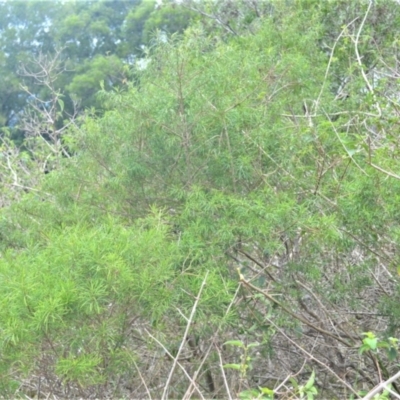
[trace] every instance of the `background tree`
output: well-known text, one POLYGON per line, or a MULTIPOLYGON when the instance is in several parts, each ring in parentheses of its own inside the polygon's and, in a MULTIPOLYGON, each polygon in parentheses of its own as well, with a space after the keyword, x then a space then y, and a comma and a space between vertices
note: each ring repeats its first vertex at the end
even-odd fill
POLYGON ((70 114, 74 112, 74 105, 78 100, 81 110, 95 106, 99 108, 95 94, 100 90, 100 82, 104 82, 105 88, 109 89, 123 86, 130 75, 129 71, 135 61, 142 53, 142 46, 150 44, 153 33, 158 29, 171 33, 181 31, 188 25, 192 14, 178 11, 173 7, 156 8, 153 1, 142 2, 138 0, 102 1, 92 2, 53 2, 49 4, 39 1, 19 2, 1 1, 0 6, 1 15, 0 26, 0 66, 3 78, 0 98, 1 108, 1 126, 11 128, 15 138, 21 139, 24 133, 15 129, 19 121, 20 114, 33 94, 40 99, 42 87, 38 87, 34 80, 24 79, 23 84, 29 88, 29 94, 21 88, 22 79, 18 74, 21 64, 26 65, 27 61, 36 58, 40 53, 52 57, 61 49, 60 61, 64 64, 64 73, 60 75, 55 83, 56 88, 64 94, 64 110, 70 114))

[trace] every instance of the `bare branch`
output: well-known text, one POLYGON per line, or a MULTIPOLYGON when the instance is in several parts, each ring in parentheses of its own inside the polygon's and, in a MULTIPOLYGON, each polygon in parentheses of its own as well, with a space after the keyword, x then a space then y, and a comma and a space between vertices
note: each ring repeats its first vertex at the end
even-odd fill
POLYGON ((162 397, 162 399, 166 398, 166 395, 173 375, 179 358, 187 339, 188 333, 192 323, 198 304, 208 276, 208 270, 204 278, 193 306, 191 312, 189 319, 187 320, 187 324, 181 343, 178 351, 174 359, 173 365, 171 369, 165 385, 164 391, 162 397))
MULTIPOLYGON (((388 389, 388 386, 393 382, 400 378, 400 371, 394 375, 390 378, 383 382, 382 382, 369 392, 367 395, 362 398, 362 400, 370 400, 374 398, 376 394, 383 390, 388 389)), ((400 398, 400 396, 397 395, 397 398, 400 398)), ((394 394, 393 391, 392 394, 394 394)))
POLYGON ((361 33, 365 24, 365 22, 369 13, 374 2, 373 0, 370 0, 369 3, 368 7, 360 26, 355 39, 354 42, 356 56, 358 64, 359 65, 362 76, 367 86, 368 90, 372 95, 375 102, 375 106, 378 112, 378 116, 377 114, 376 117, 381 117, 382 113, 380 106, 376 98, 374 90, 367 77, 362 64, 361 57, 359 51, 359 41, 361 33))

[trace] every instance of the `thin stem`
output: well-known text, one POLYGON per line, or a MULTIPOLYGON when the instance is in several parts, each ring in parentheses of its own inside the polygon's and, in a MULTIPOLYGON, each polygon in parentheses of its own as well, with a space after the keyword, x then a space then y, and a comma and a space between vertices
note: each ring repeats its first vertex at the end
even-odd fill
POLYGON ((200 288, 194 304, 192 308, 190 316, 188 320, 184 334, 178 351, 174 359, 173 365, 171 369, 167 380, 165 386, 162 397, 162 399, 166 399, 167 392, 173 376, 178 360, 183 349, 185 345, 188 334, 194 317, 203 289, 204 289, 209 272, 207 271, 205 278, 204 278, 200 288))

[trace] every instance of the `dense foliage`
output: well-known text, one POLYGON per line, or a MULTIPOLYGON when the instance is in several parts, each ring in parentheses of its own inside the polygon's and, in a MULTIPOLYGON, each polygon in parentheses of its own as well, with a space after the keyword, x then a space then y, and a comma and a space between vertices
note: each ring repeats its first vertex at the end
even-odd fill
MULTIPOLYGON (((21 149, 5 136, 0 159, 3 192, 0 225, 0 277, 2 284, 0 315, 0 390, 1 396, 153 398, 364 398, 369 390, 391 378, 398 370, 397 340, 400 321, 398 304, 400 293, 398 265, 400 175, 398 129, 399 106, 397 89, 400 6, 390 0, 367 3, 342 1, 242 2, 187 2, 171 7, 178 22, 183 24, 185 12, 199 15, 181 36, 158 34, 153 45, 130 71, 123 88, 103 86, 96 99, 103 113, 92 110, 70 122, 25 138, 21 149)), ((144 3, 128 15, 132 33, 149 10, 144 3)), ((169 13, 162 8, 143 24, 154 27, 169 13)), ((55 107, 64 108, 57 87, 47 86, 55 107)), ((400 391, 395 383, 381 387, 380 398, 389 398, 387 390, 400 391)), ((36 122, 42 123, 40 108, 36 108, 36 122)), ((94 2, 86 7, 104 7, 104 2, 94 2)), ((121 43, 111 37, 110 46, 121 43)), ((98 59, 87 57, 92 66, 98 59)), ((69 84, 78 83, 78 74, 69 84)))
POLYGON ((0 85, 0 128, 7 127, 16 138, 22 136, 27 132, 19 124, 22 112, 33 99, 37 98, 47 102, 50 94, 48 88, 42 84, 43 72, 50 72, 49 64, 38 62, 43 55, 51 57, 57 55, 59 68, 62 73, 55 75, 53 70, 54 87, 62 93, 65 103, 64 118, 74 113, 74 108, 82 109, 86 107, 101 107, 96 101, 95 95, 100 88, 100 81, 104 82, 106 88, 122 87, 130 77, 130 67, 135 63, 146 47, 151 46, 154 34, 160 29, 169 34, 182 31, 187 26, 194 14, 184 10, 179 12, 171 6, 166 5, 162 10, 157 10, 155 1, 150 0, 46 1, 37 0, 21 1, 1 0, 0 5, 0 68, 2 79, 0 85), (39 68, 33 68, 34 64, 39 64, 39 68))

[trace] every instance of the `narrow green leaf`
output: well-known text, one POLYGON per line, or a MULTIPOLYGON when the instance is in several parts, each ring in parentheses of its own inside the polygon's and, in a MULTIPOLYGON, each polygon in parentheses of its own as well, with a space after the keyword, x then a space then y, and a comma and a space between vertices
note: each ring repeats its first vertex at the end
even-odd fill
POLYGON ((290 379, 289 377, 289 380, 292 384, 294 389, 298 389, 299 386, 297 381, 296 379, 291 377, 290 379))
POLYGON ((262 394, 271 395, 273 395, 274 394, 274 390, 268 388, 262 387, 259 388, 262 394))
POLYGON ((239 370, 241 369, 241 366, 238 364, 225 364, 223 367, 225 368, 239 370))
POLYGON ((64 109, 64 101, 61 99, 59 99, 57 100, 60 107, 61 113, 64 109))
POLYGON ((309 379, 304 387, 305 391, 309 391, 313 386, 315 381, 315 371, 313 371, 309 379))
POLYGON ((228 341, 223 344, 226 345, 230 345, 242 348, 244 348, 244 345, 242 341, 238 340, 230 340, 232 341, 228 341))

